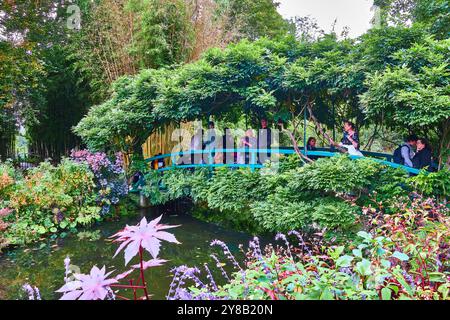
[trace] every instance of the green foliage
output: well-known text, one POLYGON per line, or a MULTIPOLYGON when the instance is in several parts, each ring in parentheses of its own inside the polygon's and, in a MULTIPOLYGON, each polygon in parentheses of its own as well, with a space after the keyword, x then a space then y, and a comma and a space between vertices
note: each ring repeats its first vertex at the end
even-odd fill
POLYGON ((291 189, 300 191, 304 190, 308 190, 329 193, 339 193, 343 192, 357 194, 370 186, 372 177, 380 171, 382 166, 369 159, 364 159, 352 160, 346 156, 337 156, 330 159, 326 158, 322 158, 312 163, 297 169, 289 183, 291 189))
POLYGON ((134 27, 134 40, 130 49, 131 53, 137 57, 141 67, 156 68, 186 61, 193 47, 185 44, 192 44, 194 35, 194 27, 191 22, 186 2, 181 0, 129 0, 127 4, 127 9, 132 13, 136 15, 137 22, 134 27))
MULTIPOLYGON (((5 220, 9 225, 5 232, 5 236, 11 245, 18 245, 34 241, 50 233, 55 233, 61 230, 73 230, 77 227, 87 225, 100 219, 100 208, 97 204, 97 196, 95 190, 94 175, 86 165, 65 159, 56 167, 46 162, 42 163, 36 168, 29 171, 25 177, 16 173, 12 181, 8 179, 9 183, 7 188, 1 188, 2 195, 1 208, 10 208, 12 212, 5 220)), ((0 170, 4 170, 8 166, 2 165, 0 170)))
POLYGON ((279 166, 281 170, 276 173, 265 172, 270 166, 260 171, 252 172, 247 169, 230 170, 223 168, 211 171, 207 169, 191 171, 173 170, 162 173, 151 171, 146 177, 147 184, 142 191, 153 204, 162 204, 168 201, 186 197, 191 198, 196 204, 214 212, 210 214, 198 211, 198 216, 210 221, 227 221, 226 225, 243 226, 268 232, 288 231, 294 229, 309 229, 313 226, 341 232, 351 231, 357 222, 362 206, 383 204, 387 207, 393 207, 398 200, 406 197, 415 186, 408 179, 404 171, 387 167, 370 159, 352 160, 344 155, 320 159, 313 163, 299 167, 297 161, 292 157, 283 158, 279 166))
POLYGON ((263 195, 257 193, 257 188, 260 182, 258 173, 252 172, 248 169, 229 170, 225 168, 216 171, 210 182, 206 199, 208 206, 214 209, 225 210, 229 210, 238 213, 248 208, 249 204, 263 195))
POLYGON ((369 90, 360 96, 368 117, 382 121, 384 125, 400 128, 407 128, 419 132, 423 132, 425 136, 434 137, 434 145, 438 145, 441 154, 450 147, 450 132, 448 125, 450 114, 450 101, 448 88, 450 81, 450 74, 448 70, 449 62, 449 40, 435 40, 428 38, 422 43, 417 43, 407 49, 403 49, 393 53, 392 57, 398 66, 392 68, 388 67, 382 72, 369 75, 366 84, 369 90))
POLYGON ((264 230, 273 232, 278 231, 283 232, 296 229, 304 229, 310 226, 313 220, 313 213, 315 212, 314 203, 302 201, 292 201, 292 196, 290 195, 290 191, 284 188, 279 188, 275 194, 270 194, 265 201, 255 201, 251 206, 251 211, 255 220, 264 230))
POLYGON ((320 227, 324 227, 329 229, 333 229, 340 228, 345 230, 351 227, 355 224, 358 211, 359 211, 359 207, 355 205, 351 205, 345 202, 339 200, 335 198, 325 198, 319 200, 315 203, 312 217, 313 221, 317 223, 320 227))
POLYGON ((234 272, 230 280, 213 291, 206 287, 186 288, 194 298, 199 297, 226 299, 305 300, 448 300, 450 291, 448 253, 448 241, 450 240, 448 208, 429 199, 418 198, 413 201, 398 203, 402 211, 392 215, 372 210, 367 213, 370 219, 365 227, 366 231, 359 231, 355 238, 342 244, 328 243, 321 237, 307 237, 297 232, 292 233, 297 239, 278 234, 275 240, 280 240, 281 246, 269 245, 262 249, 257 241, 252 241, 242 269, 234 272))
POLYGON ((156 126, 156 121, 154 117, 151 113, 153 107, 152 102, 155 92, 155 87, 164 76, 164 69, 160 70, 148 70, 142 73, 137 77, 122 77, 114 83, 113 90, 113 97, 109 100, 102 104, 91 108, 89 112, 75 128, 75 132, 82 137, 90 149, 95 150, 107 149, 118 150, 135 151, 137 154, 142 153, 141 145, 156 126))
POLYGON ((436 196, 440 197, 444 199, 449 197, 450 193, 450 172, 448 169, 444 169, 437 172, 428 173, 422 170, 417 176, 411 178, 412 185, 414 186, 417 191, 425 195, 432 196, 436 196))
POLYGON ((407 25, 413 22, 413 24, 426 30, 430 33, 441 39, 449 37, 450 33, 450 10, 448 1, 444 0, 375 0, 373 3, 381 8, 382 16, 382 23, 387 24, 387 22, 396 25, 407 25))
POLYGON ((272 0, 216 0, 217 2, 221 2, 229 6, 230 16, 229 28, 238 25, 240 30, 240 37, 255 39, 262 37, 277 37, 285 35, 289 30, 289 25, 287 21, 283 19, 281 15, 277 11, 278 2, 272 0))

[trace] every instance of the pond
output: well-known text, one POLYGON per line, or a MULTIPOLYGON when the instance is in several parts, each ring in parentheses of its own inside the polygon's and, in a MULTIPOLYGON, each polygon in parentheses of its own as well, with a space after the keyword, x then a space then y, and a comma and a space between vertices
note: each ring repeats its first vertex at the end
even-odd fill
MULTIPOLYGON (((39 243, 28 247, 11 250, 0 256, 0 299, 16 299, 22 296, 21 286, 26 283, 39 287, 43 299, 58 299, 61 294, 53 292, 62 286, 64 282, 64 260, 67 255, 71 258, 71 263, 79 267, 82 273, 88 273, 93 265, 100 267, 105 265, 118 274, 129 269, 124 264, 124 257, 123 252, 112 258, 119 244, 109 242, 107 238, 128 224, 133 225, 139 222, 144 215, 149 219, 156 218, 156 212, 149 209, 139 211, 139 215, 132 218, 125 218, 112 222, 105 222, 90 229, 96 237, 81 237, 87 233, 72 234, 62 239, 51 241, 46 244, 39 243)), ((205 223, 186 214, 179 215, 164 215, 161 223, 182 226, 170 230, 182 244, 175 244, 163 242, 159 258, 170 260, 162 266, 147 269, 145 274, 149 289, 153 299, 165 299, 172 279, 170 269, 178 265, 198 266, 204 274, 203 265, 206 261, 218 283, 222 277, 209 254, 217 253, 223 263, 225 260, 219 247, 210 247, 210 242, 215 239, 221 240, 228 244, 232 252, 242 257, 239 248, 239 244, 243 244, 246 249, 251 235, 226 230, 216 225, 205 223)), ((124 296, 131 297, 133 293, 120 291, 124 296)))

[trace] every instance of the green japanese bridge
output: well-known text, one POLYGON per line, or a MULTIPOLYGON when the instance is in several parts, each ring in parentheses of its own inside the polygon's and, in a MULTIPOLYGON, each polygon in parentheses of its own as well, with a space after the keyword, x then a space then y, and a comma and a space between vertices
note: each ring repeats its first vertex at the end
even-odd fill
MULTIPOLYGON (((282 148, 278 149, 274 148, 270 149, 253 149, 241 148, 239 149, 218 149, 196 150, 183 151, 174 153, 160 155, 149 158, 145 160, 148 163, 162 159, 171 159, 172 165, 157 170, 160 171, 165 171, 180 168, 223 167, 238 168, 243 167, 254 169, 262 168, 264 165, 257 162, 257 154, 267 154, 290 155, 296 153, 294 149, 282 148), (214 163, 213 153, 233 154, 236 153, 248 153, 250 156, 250 160, 248 164, 232 163, 214 163), (207 163, 189 164, 177 164, 177 157, 194 155, 195 154, 206 154, 208 159, 207 163)), ((411 174, 418 174, 420 170, 402 165, 392 162, 392 155, 372 152, 362 151, 365 157, 394 168, 401 168, 411 174)), ((307 156, 322 157, 331 157, 342 153, 335 152, 328 148, 317 148, 316 152, 302 149, 301 153, 307 156)), ((364 157, 358 156, 348 156, 352 159, 358 159, 364 157)))
MULTIPOLYGON (((176 169, 215 168, 225 167, 230 168, 249 168, 253 171, 264 167, 264 165, 257 162, 257 154, 266 154, 289 155, 297 153, 293 148, 251 149, 241 148, 235 149, 217 149, 195 150, 191 150, 159 155, 145 159, 147 163, 160 160, 171 159, 171 165, 156 169, 161 172, 176 169), (213 153, 233 154, 236 153, 248 153, 249 163, 214 163, 213 153), (207 159, 206 163, 177 164, 181 156, 190 157, 197 154, 201 154, 203 159, 207 159)), ((395 168, 400 168, 411 174, 418 174, 420 170, 402 165, 392 162, 392 154, 377 153, 365 151, 361 151, 365 157, 349 155, 349 157, 354 160, 361 158, 367 157, 376 162, 395 168)), ((302 147, 301 153, 307 156, 320 157, 331 157, 341 154, 329 148, 318 148, 314 151, 306 150, 302 147)), ((134 193, 139 192, 139 186, 145 185, 145 181, 141 180, 132 186, 130 192, 134 193)))

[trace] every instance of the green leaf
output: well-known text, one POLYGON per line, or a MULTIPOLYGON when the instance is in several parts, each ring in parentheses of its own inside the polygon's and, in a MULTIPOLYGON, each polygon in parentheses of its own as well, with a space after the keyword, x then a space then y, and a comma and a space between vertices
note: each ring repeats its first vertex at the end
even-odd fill
POLYGON ((385 287, 381 289, 382 300, 391 300, 391 290, 388 288, 385 287))
POLYGON ((348 267, 350 266, 353 259, 354 259, 353 257, 348 255, 346 255, 339 257, 336 261, 336 265, 339 267, 348 267))
POLYGON ((405 254, 398 251, 395 251, 392 255, 393 258, 396 258, 400 260, 401 261, 405 261, 409 260, 409 259, 408 255, 405 254))
POLYGON ((37 231, 39 234, 43 234, 47 233, 47 231, 45 227, 41 226, 40 225, 37 229, 37 231))
POLYGON ((372 274, 371 265, 370 261, 366 259, 363 259, 363 260, 357 263, 356 266, 356 270, 360 275, 364 276, 368 276, 372 274))
POLYGON ((362 258, 362 251, 359 249, 353 249, 352 251, 353 255, 357 257, 362 258))
POLYGON ((372 235, 371 234, 364 231, 359 231, 357 234, 358 236, 363 238, 367 240, 371 240, 372 239, 372 235))
POLYGON ((383 259, 380 261, 382 266, 386 268, 390 268, 391 266, 391 265, 390 261, 383 259))

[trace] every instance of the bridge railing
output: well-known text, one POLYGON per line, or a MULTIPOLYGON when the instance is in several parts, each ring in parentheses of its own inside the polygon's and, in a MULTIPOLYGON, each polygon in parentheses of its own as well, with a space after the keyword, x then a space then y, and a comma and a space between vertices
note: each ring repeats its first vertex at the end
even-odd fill
MULTIPOLYGON (((156 156, 146 159, 147 163, 156 160, 171 158, 172 162, 172 165, 158 169, 160 171, 165 171, 177 168, 200 168, 205 167, 212 168, 219 167, 242 168, 249 168, 252 170, 263 167, 263 164, 257 162, 258 154, 268 154, 287 155, 294 154, 295 150, 292 148, 255 149, 240 148, 236 149, 216 149, 194 150, 182 151, 169 154, 165 154, 156 156), (249 154, 249 163, 214 163, 214 159, 213 155, 218 153, 228 154, 241 153, 245 153, 249 154), (200 163, 177 164, 179 159, 183 156, 191 158, 190 157, 197 154, 206 155, 206 162, 200 163)), ((379 163, 395 168, 400 168, 412 174, 418 174, 420 170, 391 162, 392 160, 392 155, 372 152, 362 151, 365 156, 379 163)), ((317 150, 312 151, 301 149, 301 153, 308 156, 323 157, 332 157, 342 153, 332 151, 332 149, 324 148, 317 148, 317 150)), ((350 156, 351 159, 358 159, 364 157, 358 156, 350 156)))

